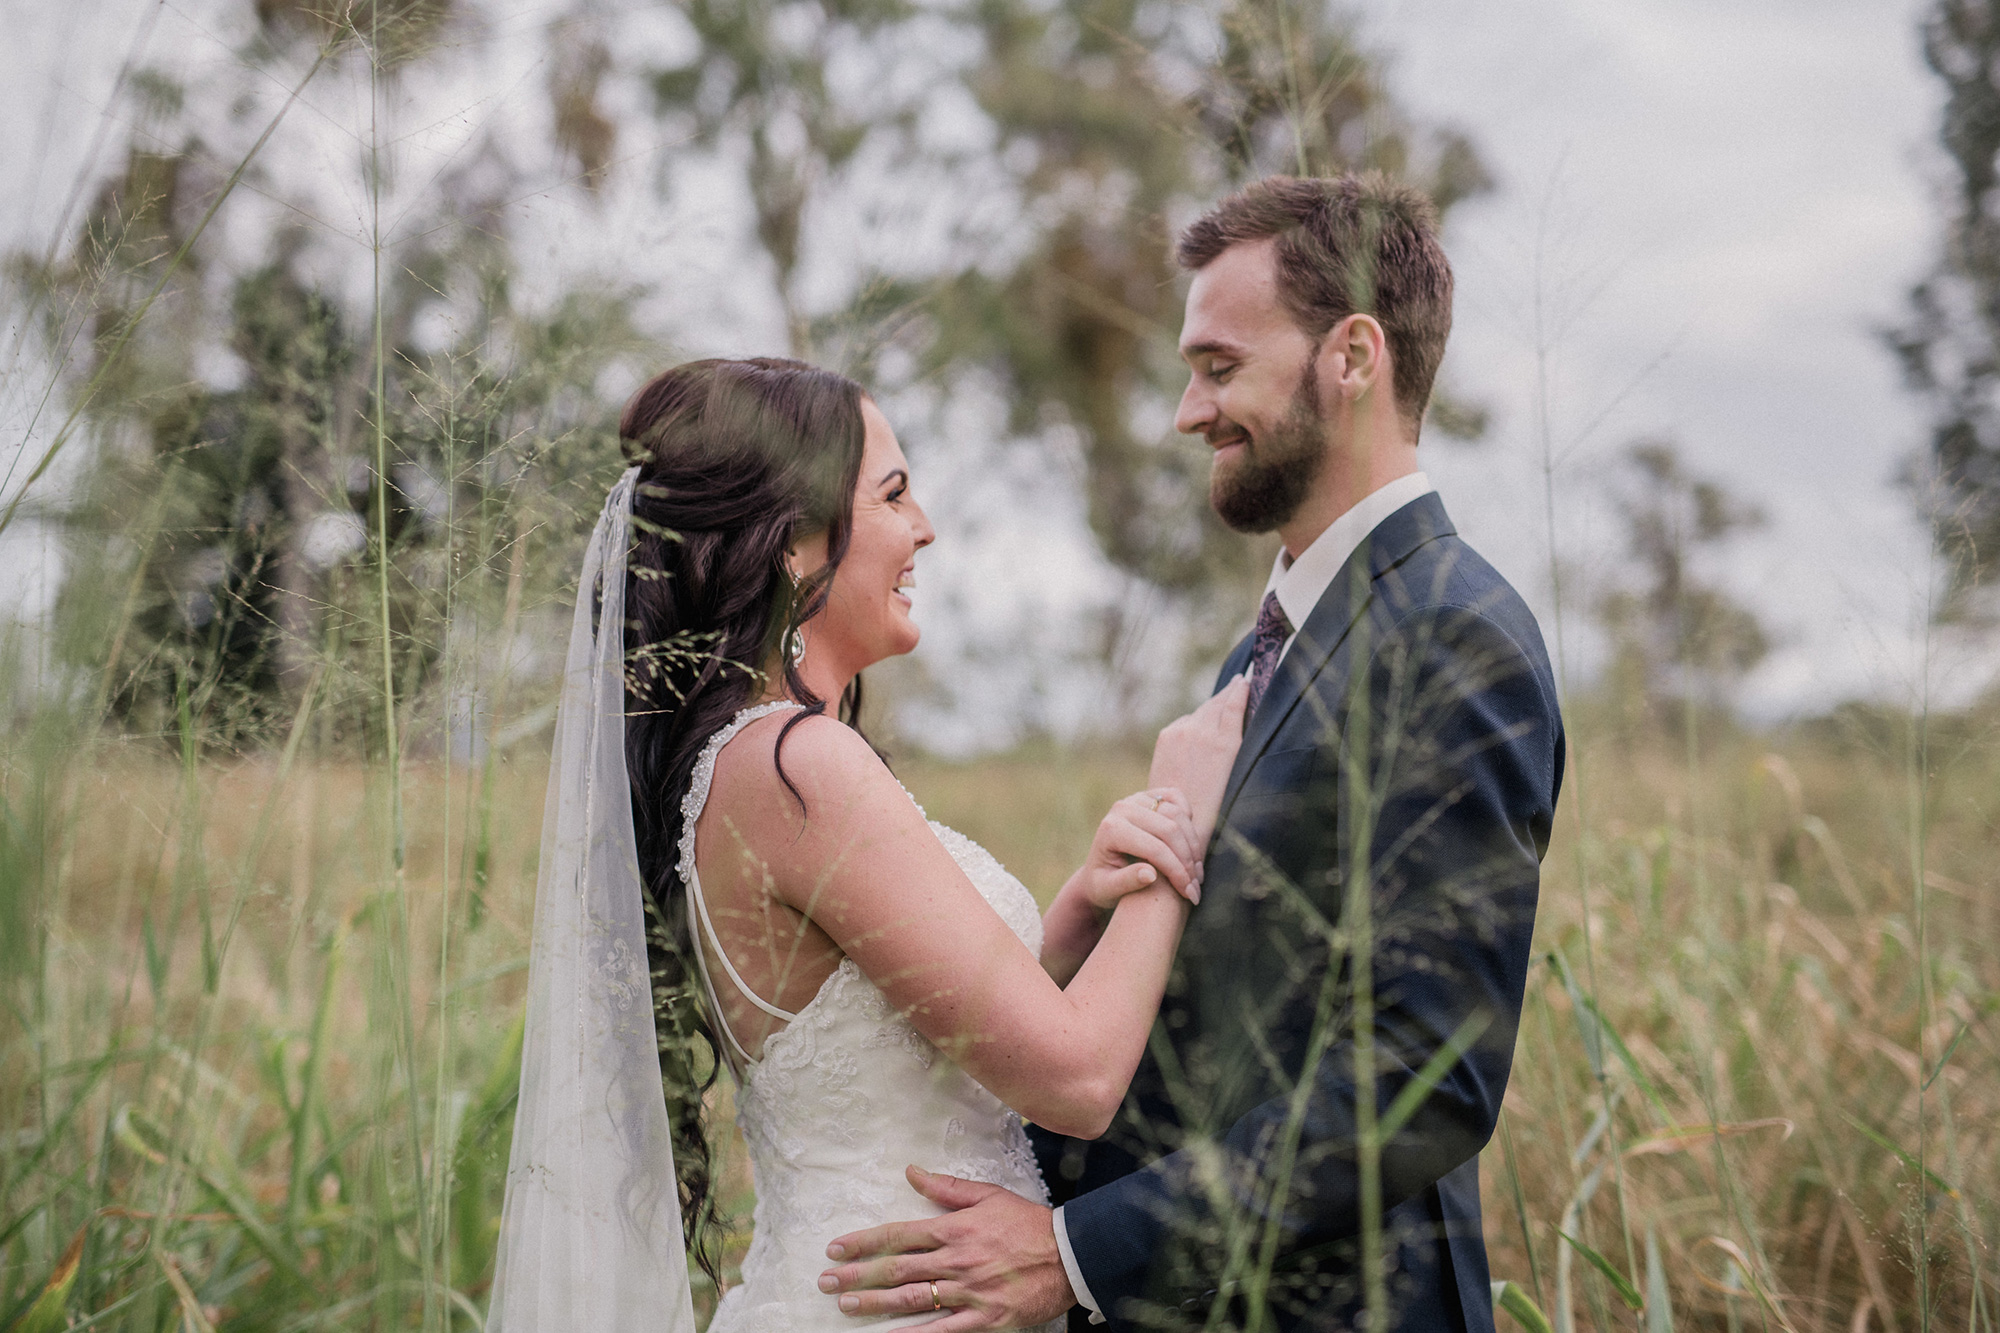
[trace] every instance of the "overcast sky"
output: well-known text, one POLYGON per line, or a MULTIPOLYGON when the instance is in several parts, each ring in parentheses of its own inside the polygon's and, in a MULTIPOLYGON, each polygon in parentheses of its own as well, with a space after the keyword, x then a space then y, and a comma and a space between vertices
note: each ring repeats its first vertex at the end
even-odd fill
MULTIPOLYGON (((1925 632, 1927 546, 1892 478, 1924 430, 1872 331, 1900 317, 1904 294, 1935 254, 1936 90, 1921 62, 1914 5, 1897 0, 1515 0, 1372 0, 1363 27, 1405 106, 1471 132, 1500 187, 1454 212, 1446 240, 1459 275, 1457 322, 1445 375, 1461 395, 1491 408, 1494 427, 1477 446, 1427 440, 1428 467, 1463 529, 1552 622, 1550 495, 1556 555, 1571 569, 1601 569, 1618 536, 1601 496, 1608 459, 1634 437, 1672 436, 1692 463, 1766 509, 1772 526, 1736 550, 1724 575, 1766 618, 1780 645, 1749 682, 1747 703, 1761 717, 1809 711, 1858 694, 1905 698, 1918 682, 1951 699, 1972 690, 1988 657, 1925 632)), ((207 0, 85 0, 70 6, 0 0, 0 111, 17 131, 0 139, 0 245, 43 248, 103 115, 110 81, 143 22, 155 22, 145 60, 192 77, 191 102, 237 96, 228 80, 206 77, 242 38, 207 0)), ((627 174, 580 226, 575 190, 522 200, 516 237, 528 291, 594 268, 648 279, 670 270, 653 307, 691 351, 770 351, 776 312, 748 299, 732 222, 695 176, 667 208, 651 193, 650 146, 626 137, 627 174)), ((992 522, 1009 488, 940 455, 930 479, 956 489, 939 507, 960 521, 956 554, 928 556, 919 599, 943 614, 925 650, 934 669, 949 669, 971 626, 1045 635, 1050 654, 1107 585, 1074 510, 1055 503, 992 522)), ((518 125, 508 142, 534 141, 547 108, 536 36, 559 4, 497 2, 477 59, 432 84, 402 118, 398 142, 420 187, 423 153, 456 162, 481 131, 518 125)), ((333 78, 315 89, 266 160, 275 181, 234 225, 254 231, 279 196, 317 199, 330 226, 364 231, 356 200, 329 183, 351 175, 358 87, 333 78)), ((32 606, 45 552, 13 535, 0 541, 0 597, 32 606)), ((39 379, 17 372, 0 396, 5 450, 19 440, 39 379)), ((620 39, 665 50, 675 37, 650 5, 619 5, 639 18, 620 39)), ((1562 621, 1571 666, 1587 673, 1593 650, 1573 603, 1562 621)))
POLYGON ((1538 383, 1547 374, 1559 550, 1583 563, 1616 538, 1598 491, 1608 456, 1636 436, 1670 435, 1694 464, 1766 508, 1772 526, 1731 555, 1729 579, 1778 632, 1779 648, 1749 682, 1749 705, 1764 715, 1814 709, 1856 694, 1905 696, 1928 666, 1933 690, 1962 697, 1986 671, 1973 647, 1924 634, 1928 549, 1892 476, 1925 431, 1876 337, 1936 253, 1940 226, 1930 200, 1942 170, 1933 139, 1941 96, 1921 59, 1917 5, 1890 0, 1647 0, 1646 4, 1523 0, 1504 6, 1449 0, 1392 0, 1367 6, 1369 37, 1393 59, 1392 83, 1407 105, 1472 131, 1501 188, 1454 213, 1448 242, 1460 279, 1448 376, 1496 409, 1495 430, 1474 450, 1430 445, 1433 472, 1464 529, 1541 607, 1549 605, 1538 383))

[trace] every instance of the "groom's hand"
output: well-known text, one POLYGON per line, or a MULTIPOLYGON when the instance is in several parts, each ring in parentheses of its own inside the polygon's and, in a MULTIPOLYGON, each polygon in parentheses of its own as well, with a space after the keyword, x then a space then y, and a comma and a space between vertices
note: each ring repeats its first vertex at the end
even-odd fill
POLYGON ((842 1312, 856 1316, 899 1315, 942 1309, 947 1313, 924 1327, 935 1333, 1017 1328, 1043 1323, 1061 1316, 1076 1302, 1054 1239, 1051 1211, 998 1186, 929 1173, 911 1165, 905 1174, 919 1194, 953 1211, 932 1219, 889 1224, 839 1237, 827 1247, 828 1258, 843 1262, 821 1274, 820 1290, 837 1295, 842 1312))

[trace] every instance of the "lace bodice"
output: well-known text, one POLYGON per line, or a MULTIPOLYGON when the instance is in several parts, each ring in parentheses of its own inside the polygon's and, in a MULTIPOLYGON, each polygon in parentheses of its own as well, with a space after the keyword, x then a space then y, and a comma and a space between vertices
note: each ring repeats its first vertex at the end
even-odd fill
MULTIPOLYGON (((844 959, 810 1002, 794 1016, 764 1005, 788 1024, 766 1038, 761 1059, 742 1054, 736 1118, 748 1146, 756 1194, 753 1240, 742 1266, 742 1282, 725 1294, 709 1333, 776 1333, 922 1324, 940 1316, 929 1313, 865 1321, 841 1314, 833 1298, 817 1290, 826 1244, 839 1234, 886 1222, 937 1215, 941 1210, 908 1187, 903 1170, 908 1164, 1005 1187, 1041 1203, 1048 1199, 1019 1117, 944 1055, 896 1011, 851 959, 844 959)), ((1029 949, 1039 955, 1043 926, 1031 893, 986 851, 959 833, 933 821, 929 827, 984 899, 1029 949)), ((683 807, 680 873, 689 890, 691 927, 701 939, 703 903, 695 861, 695 832, 720 750, 750 722, 795 704, 780 702, 743 710, 709 741, 697 761, 683 807)), ((723 1026, 710 984, 711 1019, 723 1026)))

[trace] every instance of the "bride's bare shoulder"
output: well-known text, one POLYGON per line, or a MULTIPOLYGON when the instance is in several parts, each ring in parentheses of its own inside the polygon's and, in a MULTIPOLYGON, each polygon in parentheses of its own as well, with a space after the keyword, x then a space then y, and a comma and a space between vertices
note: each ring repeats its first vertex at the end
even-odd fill
POLYGON ((784 710, 752 721, 718 756, 711 801, 725 808, 758 812, 765 817, 776 817, 794 832, 811 818, 839 818, 851 812, 857 799, 868 801, 900 789, 877 754, 862 736, 846 725, 828 716, 784 710))

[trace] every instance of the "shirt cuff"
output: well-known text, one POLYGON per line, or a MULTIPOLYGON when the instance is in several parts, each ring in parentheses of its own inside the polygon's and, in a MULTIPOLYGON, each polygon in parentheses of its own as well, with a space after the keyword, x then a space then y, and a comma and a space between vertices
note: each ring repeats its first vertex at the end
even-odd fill
POLYGON ((1059 1206, 1052 1213, 1053 1232, 1061 1261, 1078 1304, 1089 1312, 1089 1324, 1098 1325, 1106 1323, 1106 1318, 1092 1295, 1077 1263, 1067 1234, 1063 1208, 1059 1206))

